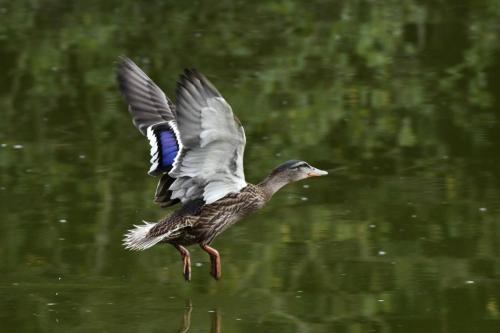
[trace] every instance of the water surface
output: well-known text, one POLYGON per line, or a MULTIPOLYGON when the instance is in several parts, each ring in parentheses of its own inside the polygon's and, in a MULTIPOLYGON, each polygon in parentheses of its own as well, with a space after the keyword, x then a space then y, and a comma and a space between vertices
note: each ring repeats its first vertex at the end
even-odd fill
POLYGON ((263 3, 258 5, 247 2, 185 3, 174 1, 149 1, 147 5, 115 0, 102 2, 20 1, 0 4, 0 259, 0 328, 6 332, 454 332, 498 332, 500 328, 500 191, 499 181, 500 7, 497 1, 383 1, 332 1, 263 3), (151 202, 157 180, 146 175, 149 147, 131 123, 114 81, 114 64, 119 54, 131 56, 170 96, 175 96, 175 80, 184 67, 197 67, 215 83, 246 127, 245 169, 248 182, 257 182, 283 160, 299 158, 333 172, 328 176, 287 186, 261 211, 228 230, 212 244, 222 253, 223 279, 215 283, 208 274, 209 257, 193 246, 193 282, 183 282, 179 255, 172 247, 160 246, 141 253, 125 252, 120 241, 125 231, 142 220, 155 220, 168 213, 151 202))

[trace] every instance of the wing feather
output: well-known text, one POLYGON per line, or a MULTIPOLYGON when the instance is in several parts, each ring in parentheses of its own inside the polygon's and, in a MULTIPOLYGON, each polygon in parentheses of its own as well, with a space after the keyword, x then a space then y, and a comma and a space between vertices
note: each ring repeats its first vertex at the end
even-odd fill
POLYGON ((229 194, 238 192, 246 185, 243 168, 243 157, 246 140, 242 125, 233 114, 232 109, 215 87, 200 73, 195 70, 186 70, 180 79, 177 89, 177 101, 175 107, 163 92, 133 61, 125 57, 121 57, 118 64, 117 77, 120 89, 129 106, 129 110, 134 124, 142 134, 148 137, 151 147, 151 166, 149 175, 162 175, 154 198, 160 205, 167 206, 180 200, 184 203, 202 198, 206 203, 211 203, 229 194))
POLYGON ((172 169, 172 162, 180 149, 180 142, 175 123, 175 107, 160 88, 129 58, 123 56, 118 60, 117 73, 117 79, 120 90, 129 107, 128 108, 135 126, 140 132, 148 138, 151 148, 150 153, 151 157, 150 161, 151 165, 148 174, 156 176, 161 176, 155 194, 155 202, 164 207, 172 205, 180 200, 171 198, 172 192, 169 188, 175 180, 167 174, 172 169))
POLYGON ((240 123, 236 121, 230 106, 211 83, 201 74, 195 70, 186 70, 180 79, 177 89, 176 119, 181 141, 183 146, 169 175, 176 179, 170 188, 173 197, 185 202, 201 198, 207 203, 212 203, 230 193, 236 193, 246 186, 243 169, 243 154, 246 141, 243 128, 240 123))
POLYGON ((121 92, 129 106, 129 111, 132 117, 134 124, 141 133, 146 137, 148 127, 161 122, 166 122, 175 120, 175 111, 172 103, 158 86, 129 58, 122 56, 119 60, 117 68, 117 79, 119 86, 121 92))

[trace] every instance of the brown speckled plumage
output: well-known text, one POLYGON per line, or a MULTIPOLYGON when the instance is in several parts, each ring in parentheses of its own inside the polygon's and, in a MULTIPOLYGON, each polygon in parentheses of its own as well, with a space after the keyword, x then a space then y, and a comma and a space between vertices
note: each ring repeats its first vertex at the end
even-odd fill
POLYGON ((188 209, 182 208, 161 220, 150 230, 148 237, 157 237, 175 230, 175 232, 162 241, 165 242, 178 245, 189 246, 197 243, 202 244, 209 244, 221 233, 241 219, 263 207, 267 200, 267 198, 262 188, 256 185, 248 184, 240 193, 232 193, 213 203, 205 205, 201 202, 195 203, 188 209))

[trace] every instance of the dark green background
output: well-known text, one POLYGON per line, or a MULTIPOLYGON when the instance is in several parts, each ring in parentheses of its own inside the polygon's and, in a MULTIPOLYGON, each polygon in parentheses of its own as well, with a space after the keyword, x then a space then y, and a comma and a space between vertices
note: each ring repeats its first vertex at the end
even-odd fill
POLYGON ((31 1, 0 1, 0 332, 177 332, 188 315, 185 304, 192 303, 191 333, 216 331, 215 317, 220 319, 220 332, 500 332, 500 112, 500 2, 495 0, 463 1, 263 1, 256 4, 250 1, 31 1), (177 77, 184 67, 195 67, 207 75, 221 91, 247 129, 245 168, 248 181, 259 182, 278 162, 300 157, 321 168, 335 170, 330 176, 297 183, 284 188, 265 209, 224 233, 213 245, 222 253, 224 279, 215 283, 208 274, 208 256, 193 247, 193 280, 189 285, 182 280, 180 256, 172 247, 160 246, 138 254, 123 250, 120 239, 127 229, 143 220, 156 220, 168 212, 151 203, 156 180, 146 175, 149 160, 147 141, 133 127, 114 80, 115 60, 123 53, 135 60, 172 97, 177 77))

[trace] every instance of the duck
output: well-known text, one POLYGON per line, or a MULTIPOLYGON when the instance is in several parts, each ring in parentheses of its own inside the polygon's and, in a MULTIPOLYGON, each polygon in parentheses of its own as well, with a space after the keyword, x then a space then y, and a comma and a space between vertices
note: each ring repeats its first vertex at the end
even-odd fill
POLYGON ((258 184, 246 182, 243 163, 246 140, 243 125, 233 112, 231 107, 221 94, 205 76, 195 69, 185 69, 177 83, 175 104, 129 57, 121 56, 117 62, 116 76, 119 89, 126 103, 134 125, 149 141, 151 159, 148 174, 159 178, 153 201, 161 207, 177 206, 178 208, 160 220, 136 225, 125 234, 123 244, 127 250, 142 251, 159 244, 170 244, 179 252, 183 265, 182 275, 186 281, 191 281, 191 256, 187 246, 197 245, 210 256, 210 275, 216 280, 221 279, 221 257, 218 251, 211 246, 216 237, 240 220, 263 208, 276 192, 287 184, 311 177, 328 175, 328 172, 314 167, 302 160, 289 160, 277 166, 258 184))

